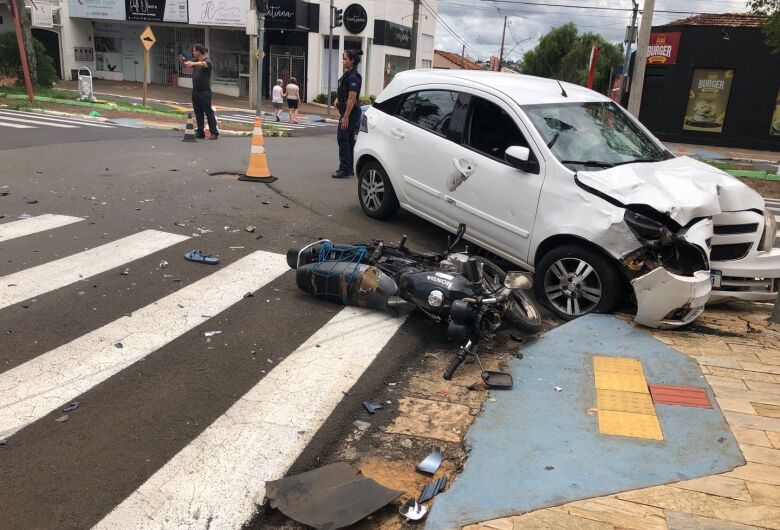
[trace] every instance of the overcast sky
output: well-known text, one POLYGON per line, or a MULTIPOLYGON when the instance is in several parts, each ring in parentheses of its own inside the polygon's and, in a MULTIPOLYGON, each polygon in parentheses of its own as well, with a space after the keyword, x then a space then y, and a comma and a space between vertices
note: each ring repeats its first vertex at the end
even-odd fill
MULTIPOLYGON (((509 3, 513 0, 495 2, 491 0, 438 0, 438 15, 443 22, 438 21, 435 45, 436 49, 460 53, 464 40, 466 45, 466 55, 486 59, 491 55, 498 56, 501 43, 503 16, 509 16, 509 21, 505 42, 505 55, 511 60, 520 59, 524 52, 534 47, 540 38, 552 28, 571 22, 575 23, 581 32, 597 32, 612 42, 622 42, 631 17, 632 0, 524 0, 525 4, 509 3), (580 8, 557 7, 548 4, 584 6, 580 8), (591 9, 601 7, 623 9, 627 11, 591 9), (532 2, 540 5, 527 5, 532 2)), ((656 0, 653 25, 662 24, 701 12, 723 13, 732 12, 747 12, 745 0, 656 0), (673 11, 681 13, 666 13, 662 11, 673 11)), ((431 16, 423 1, 422 15, 431 16)), ((638 0, 641 9, 645 0, 638 0)))

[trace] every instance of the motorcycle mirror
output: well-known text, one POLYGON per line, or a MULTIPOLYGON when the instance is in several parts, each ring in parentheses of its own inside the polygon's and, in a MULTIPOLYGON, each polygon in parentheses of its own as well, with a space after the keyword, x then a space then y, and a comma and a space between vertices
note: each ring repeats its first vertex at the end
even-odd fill
POLYGON ((483 371, 481 375, 485 385, 490 388, 503 389, 511 389, 513 386, 513 380, 511 374, 505 372, 491 371, 483 371))
POLYGON ((512 272, 508 272, 504 280, 504 286, 509 289, 530 289, 532 286, 532 282, 528 273, 514 271, 512 272))

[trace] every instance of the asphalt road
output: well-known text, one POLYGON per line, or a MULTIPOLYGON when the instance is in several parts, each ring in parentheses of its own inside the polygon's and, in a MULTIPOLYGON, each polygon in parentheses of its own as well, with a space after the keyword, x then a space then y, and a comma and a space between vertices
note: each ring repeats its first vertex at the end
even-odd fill
MULTIPOLYGON (((88 528, 98 523, 120 504, 124 507, 147 481, 153 484, 194 442, 202 440, 227 412, 313 336, 329 329, 340 307, 316 300, 296 288, 293 271, 268 273, 262 260, 242 276, 230 272, 265 251, 263 261, 285 252, 289 246, 323 236, 342 243, 377 238, 397 240, 403 232, 420 248, 442 248, 447 238, 438 228, 404 213, 387 223, 366 218, 358 204, 356 179, 336 180, 329 178, 338 161, 335 139, 329 135, 266 140, 271 169, 280 180, 271 185, 240 182, 229 176, 211 176, 216 172, 241 172, 247 165, 250 141, 243 137, 184 144, 178 134, 150 130, 110 129, 99 131, 69 129, 65 135, 42 130, 30 137, 27 130, 8 139, 17 146, 0 157, 0 203, 0 433, 7 443, 0 445, 0 528, 88 528), (9 237, 8 223, 22 222, 16 232, 28 230, 33 218, 48 214, 77 217, 55 228, 9 237), (223 261, 216 267, 186 262, 182 254, 194 248, 218 254, 223 261), (61 408, 70 401, 80 401, 79 409, 65 413, 61 408), (196 313, 176 318, 177 310, 196 313), (222 332, 205 338, 206 331, 222 332)), ((320 421, 308 417, 280 447, 295 447, 296 440, 311 437, 303 452, 291 450, 278 458, 288 466, 303 458, 311 462, 354 422, 354 404, 370 397, 399 370, 399 362, 413 362, 430 338, 428 323, 412 317, 395 333, 359 329, 348 351, 377 350, 368 369, 355 371, 353 405, 341 404, 320 421)), ((309 381, 285 381, 281 388, 292 402, 309 381)), ((311 393, 296 411, 316 407, 315 396, 330 389, 326 386, 311 393)), ((313 376, 335 377, 329 365, 310 370, 313 376)), ((217 490, 208 492, 212 502, 229 504, 217 490)), ((242 438, 219 430, 218 442, 242 438)), ((274 432, 275 423, 250 432, 274 432)), ((323 356, 329 353, 327 340, 323 340, 323 356)), ((267 441, 257 451, 276 446, 267 441)), ((199 517, 185 512, 183 521, 199 517)))

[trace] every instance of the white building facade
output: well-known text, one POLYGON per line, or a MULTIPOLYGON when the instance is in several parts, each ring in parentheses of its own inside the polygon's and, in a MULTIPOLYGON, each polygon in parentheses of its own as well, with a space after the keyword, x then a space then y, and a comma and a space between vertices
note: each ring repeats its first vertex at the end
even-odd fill
MULTIPOLYGON (((251 0, 52 0, 53 26, 36 30, 58 67, 63 79, 74 79, 80 67, 88 67, 96 79, 143 82, 143 50, 139 35, 149 24, 157 40, 150 52, 147 81, 191 87, 191 73, 181 67, 177 59, 180 53, 188 57, 193 43, 205 43, 213 63, 212 88, 215 92, 244 97, 254 91, 256 37, 251 36, 254 17, 251 0)), ((340 57, 345 49, 363 50, 363 62, 359 68, 364 80, 362 96, 377 95, 395 74, 409 68, 413 3, 396 0, 335 0, 335 7, 343 10, 344 25, 333 30, 333 52, 329 53, 329 2, 297 0, 268 0, 264 46, 263 94, 266 98, 277 77, 285 81, 296 76, 304 100, 310 101, 327 92, 329 59, 331 63, 331 87, 334 91, 342 69, 340 57)), ((432 67, 437 0, 426 0, 420 5, 417 68, 432 67)))

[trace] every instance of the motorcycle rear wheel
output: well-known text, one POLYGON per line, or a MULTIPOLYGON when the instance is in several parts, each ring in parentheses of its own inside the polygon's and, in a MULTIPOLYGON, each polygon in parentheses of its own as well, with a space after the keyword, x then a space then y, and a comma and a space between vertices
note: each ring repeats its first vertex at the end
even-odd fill
MULTIPOLYGON (((504 318, 517 330, 529 334, 537 332, 541 329, 542 323, 541 314, 531 297, 523 290, 516 289, 512 291, 504 318)), ((483 285, 488 292, 493 292, 502 287, 507 272, 492 261, 480 256, 474 256, 475 261, 482 264, 483 276, 483 285)))

